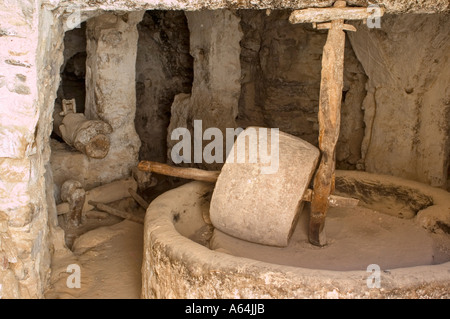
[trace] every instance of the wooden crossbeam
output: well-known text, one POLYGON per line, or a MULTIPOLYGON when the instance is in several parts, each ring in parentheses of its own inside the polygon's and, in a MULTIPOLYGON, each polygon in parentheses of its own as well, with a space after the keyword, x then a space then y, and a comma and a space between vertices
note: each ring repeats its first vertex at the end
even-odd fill
POLYGON ((384 13, 384 9, 380 7, 375 10, 371 8, 363 7, 348 7, 342 6, 341 1, 337 1, 334 7, 324 8, 310 8, 298 10, 293 11, 290 16, 289 20, 292 24, 305 23, 317 23, 330 21, 337 20, 365 20, 371 18, 376 18, 381 17, 384 13))
MULTIPOLYGON (((138 168, 143 171, 152 172, 161 174, 169 176, 178 177, 195 180, 202 181, 212 182, 216 182, 219 175, 221 171, 208 171, 199 169, 195 169, 176 167, 161 163, 149 161, 142 161, 138 164, 138 168)), ((332 207, 344 206, 349 207, 357 206, 360 201, 356 199, 343 197, 330 194, 329 199, 328 197, 329 205, 332 207)), ((311 189, 307 189, 301 201, 312 202, 313 192, 311 189)))

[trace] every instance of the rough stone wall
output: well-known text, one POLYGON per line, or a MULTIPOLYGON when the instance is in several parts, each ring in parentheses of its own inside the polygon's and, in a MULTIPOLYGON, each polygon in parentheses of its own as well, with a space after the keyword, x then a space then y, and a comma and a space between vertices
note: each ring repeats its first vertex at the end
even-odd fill
POLYGON ((1 1, 0 6, 0 46, 5 49, 0 50, 0 168, 0 213, 4 218, 0 232, 0 298, 41 298, 48 277, 52 247, 49 236, 45 174, 50 153, 49 142, 53 104, 59 79, 59 67, 62 63, 62 27, 46 9, 41 10, 41 1, 1 1))
MULTIPOLYGON (((180 94, 176 96, 171 111, 172 115, 168 131, 168 157, 171 161, 171 148, 179 141, 170 139, 174 129, 182 127, 187 128, 191 131, 192 142, 194 138, 193 126, 195 120, 202 120, 202 132, 211 127, 219 128, 223 133, 228 128, 236 127, 235 119, 238 112, 238 104, 241 87, 240 82, 241 77, 240 54, 241 48, 239 43, 242 36, 239 17, 234 13, 228 10, 218 10, 214 11, 186 12, 190 34, 190 52, 194 59, 194 80, 191 94, 180 94)), ((220 163, 207 164, 203 162, 195 165, 205 168, 218 169, 224 164, 220 163)), ((195 162, 193 153, 190 161, 195 162)))
POLYGON ((450 62, 449 58, 450 46, 450 17, 447 13, 433 15, 386 15, 381 20, 382 29, 369 29, 360 27, 358 32, 350 34, 351 43, 368 76, 367 95, 363 104, 366 129, 362 149, 362 153, 366 171, 393 175, 419 181, 438 187, 446 187, 448 173, 450 150, 449 142, 450 122, 450 88, 448 80, 450 76, 450 62))
MULTIPOLYGON (((244 34, 241 42, 242 90, 239 105, 238 125, 245 127, 251 125, 280 128, 280 130, 299 137, 317 146, 318 142, 318 111, 321 75, 321 62, 323 49, 327 36, 327 31, 317 31, 309 24, 291 25, 288 20, 290 12, 286 10, 276 11, 267 16, 264 11, 240 10, 241 24, 244 34)), ((345 55, 344 78, 344 88, 345 96, 343 100, 340 138, 337 147, 338 168, 355 168, 361 157, 361 142, 364 134, 361 104, 366 94, 365 87, 366 77, 362 68, 355 56, 348 40, 345 55)))
POLYGON ((167 129, 170 121, 171 107, 176 94, 191 92, 193 77, 193 60, 189 53, 189 32, 185 15, 183 11, 147 11, 142 22, 138 25, 139 37, 136 67, 136 81, 137 98, 135 126, 142 143, 139 154, 141 159, 166 162, 167 154, 167 129))
MULTIPOLYGON (((275 9, 292 8, 297 9, 311 7, 331 7, 336 0, 263 0, 259 1, 251 0, 160 0, 94 0, 44 0, 45 2, 54 6, 58 6, 65 7, 77 5, 84 11, 105 10, 115 10, 130 11, 156 9, 163 10, 187 10, 187 11, 208 9, 212 10, 225 9, 275 9)), ((448 0, 424 0, 420 1, 402 0, 347 0, 348 6, 366 6, 369 4, 378 4, 385 7, 388 13, 430 13, 447 11, 450 7, 448 0)))
MULTIPOLYGON (((56 249, 64 249, 63 236, 57 226, 52 175, 58 176, 50 166, 50 140, 54 103, 60 79, 60 70, 64 63, 63 42, 65 27, 61 12, 36 0, 18 2, 5 0, 0 3, 0 43, 4 49, 0 54, 0 171, 0 260, 0 297, 5 298, 42 298, 50 270, 51 254, 56 249)), ((127 24, 119 22, 126 41, 118 41, 114 25, 109 35, 104 33, 106 45, 100 41, 100 51, 113 51, 111 55, 102 55, 100 60, 91 64, 102 71, 107 58, 116 58, 120 60, 120 56, 114 56, 114 49, 124 52, 122 70, 108 78, 116 81, 117 74, 121 75, 122 82, 118 85, 128 90, 128 95, 119 90, 108 96, 114 103, 107 99, 97 103, 96 115, 103 116, 116 130, 114 151, 119 154, 115 159, 94 165, 85 158, 73 158, 67 168, 67 176, 79 173, 78 177, 88 176, 83 182, 92 178, 92 184, 121 177, 129 174, 129 167, 136 165, 139 143, 134 125, 135 92, 134 88, 137 35, 136 25, 144 13, 131 13, 127 24), (88 173, 91 168, 97 176, 88 173), (111 47, 107 45, 109 41, 113 42, 111 47), (78 170, 70 171, 75 166, 78 170)), ((106 78, 95 88, 101 90, 106 78)), ((100 74, 91 72, 95 77, 100 74)), ((70 158, 69 154, 62 160, 70 158)))

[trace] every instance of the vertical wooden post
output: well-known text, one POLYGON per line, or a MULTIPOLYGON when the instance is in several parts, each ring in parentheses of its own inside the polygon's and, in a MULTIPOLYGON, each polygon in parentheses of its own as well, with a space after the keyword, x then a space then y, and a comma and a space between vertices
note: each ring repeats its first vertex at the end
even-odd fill
MULTIPOLYGON (((319 120, 319 147, 322 154, 320 163, 314 179, 314 184, 311 207, 309 230, 309 242, 318 246, 322 246, 326 244, 326 239, 325 232, 323 231, 326 215, 329 208, 329 197, 334 190, 335 162, 335 151, 340 129, 340 117, 343 81, 343 74, 345 42, 344 19, 337 19, 326 25, 329 29, 327 40, 323 50, 319 110, 318 118, 319 120)), ((345 2, 339 1, 335 3, 335 7, 345 7, 345 2)))

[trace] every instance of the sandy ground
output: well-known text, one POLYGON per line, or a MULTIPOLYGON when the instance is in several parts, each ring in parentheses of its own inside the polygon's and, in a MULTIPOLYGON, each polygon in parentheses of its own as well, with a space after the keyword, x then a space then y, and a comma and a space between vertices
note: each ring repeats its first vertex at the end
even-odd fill
POLYGON ((421 227, 414 223, 413 219, 401 219, 362 207, 346 208, 331 208, 328 213, 325 228, 327 239, 327 245, 323 247, 317 247, 308 243, 307 230, 309 212, 306 206, 299 219, 298 224, 290 240, 288 247, 282 248, 266 246, 252 243, 235 238, 215 229, 210 243, 210 247, 236 256, 245 257, 278 264, 317 269, 340 270, 366 270, 368 265, 377 264, 384 270, 396 268, 435 264, 450 261, 450 236, 445 234, 431 234, 421 227))
POLYGON ((141 272, 143 241, 143 225, 128 221, 123 221, 114 225, 101 227, 90 231, 77 238, 73 245, 73 255, 70 251, 57 253, 53 262, 53 269, 50 286, 44 297, 51 299, 139 299, 141 292, 141 272), (74 272, 67 272, 67 267, 74 264, 80 266, 81 283, 80 288, 69 288, 66 281, 74 272))
MULTIPOLYGON (((415 223, 413 219, 402 219, 363 207, 345 208, 331 208, 328 213, 325 228, 328 244, 321 248, 309 244, 307 237, 309 208, 307 204, 301 215, 288 247, 282 248, 260 245, 237 239, 215 230, 209 244, 210 248, 238 256, 274 263, 317 269, 344 270, 366 270, 368 265, 377 264, 384 270, 402 267, 436 264, 450 261, 450 235, 443 233, 432 234, 415 223)), ((82 227, 66 231, 66 238, 72 249, 60 249, 55 252, 52 267, 51 283, 44 297, 50 299, 138 299, 141 295, 141 272, 143 241, 143 225, 128 221, 123 221, 118 217, 109 216, 101 220, 86 220, 82 227), (81 283, 80 288, 68 288, 67 281, 73 272, 68 272, 68 265, 79 265, 81 283)), ((117 208, 138 210, 131 198, 114 204, 117 208)), ((153 198, 147 198, 149 202, 166 189, 153 193, 153 198)))
MULTIPOLYGON (((280 264, 319 269, 342 270, 366 269, 369 264, 377 264, 384 270, 421 265, 437 264, 450 260, 450 236, 446 234, 432 234, 414 223, 413 219, 401 219, 361 207, 341 209, 333 208, 329 211, 326 224, 326 230, 328 245, 321 248, 309 244, 307 237, 308 214, 307 207, 302 214, 287 248, 279 248, 255 244, 234 238, 216 230, 210 242, 211 248, 238 256, 280 264)), ((61 251, 55 254, 50 287, 46 293, 47 299, 139 299, 141 294, 141 272, 143 241, 143 225, 128 221, 109 219, 100 222, 113 225, 104 226, 88 231, 75 240, 71 251, 61 251), (68 288, 67 281, 72 272, 67 272, 67 267, 74 264, 81 266, 81 288, 68 288)), ((94 228, 93 224, 86 224, 85 228, 94 228)))
MULTIPOLYGON (((343 209, 335 208, 330 209, 327 219, 326 230, 329 245, 320 248, 310 245, 307 240, 308 211, 304 211, 292 236, 288 247, 284 248, 270 247, 251 243, 234 238, 216 230, 210 242, 211 248, 235 255, 273 263, 319 269, 343 270, 366 269, 369 264, 377 264, 384 270, 403 267, 441 263, 450 260, 450 236, 445 234, 431 234, 410 220, 397 218, 361 207, 343 209)), ((141 271, 143 240, 143 225, 128 221, 122 221, 115 224, 94 229, 83 234, 75 240, 72 248, 73 252, 66 251, 55 254, 51 284, 46 294, 46 298, 53 299, 139 299, 141 294, 141 271), (81 272, 81 288, 68 288, 67 281, 72 272, 67 272, 67 267, 74 264, 79 265, 81 272)))
MULTIPOLYGON (((65 232, 65 239, 68 249, 60 249, 55 252, 52 263, 52 272, 49 286, 45 294, 47 299, 138 299, 141 295, 141 270, 143 250, 143 225, 132 222, 101 212, 91 211, 85 215, 107 215, 101 219, 91 218, 84 218, 83 224, 75 228, 66 227, 64 218, 59 217, 59 225, 65 232), (74 273, 67 271, 69 265, 80 265, 81 279, 81 288, 69 288, 66 281, 74 273)), ((183 184, 187 181, 154 174, 158 179, 158 185, 149 189, 143 196, 149 202, 167 190, 183 184)), ((145 216, 145 211, 130 197, 108 204, 112 207, 135 214, 145 216)))

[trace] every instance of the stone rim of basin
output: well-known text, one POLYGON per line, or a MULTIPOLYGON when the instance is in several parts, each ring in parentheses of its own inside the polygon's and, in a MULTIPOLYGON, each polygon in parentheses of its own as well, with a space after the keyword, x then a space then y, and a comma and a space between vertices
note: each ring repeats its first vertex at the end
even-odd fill
MULTIPOLYGON (((203 297, 220 298, 233 298, 237 296, 243 298, 327 298, 330 292, 337 291, 340 298, 377 298, 390 297, 401 298, 440 297, 448 295, 448 286, 450 282, 450 261, 440 264, 391 269, 381 272, 381 289, 370 289, 366 284, 366 279, 371 275, 367 271, 359 270, 343 271, 321 270, 279 265, 231 255, 217 251, 213 251, 180 234, 176 228, 175 216, 178 212, 172 196, 190 201, 206 196, 211 189, 210 183, 192 182, 165 193, 152 202, 147 211, 144 237, 143 298, 170 298, 174 297, 185 298, 199 298, 203 297), (170 285, 178 286, 175 293, 163 288, 170 285)), ((430 220, 436 217, 436 211, 450 207, 450 199, 447 192, 418 183, 407 181, 406 185, 420 190, 433 197, 433 205, 421 210, 417 216, 420 225, 427 215, 430 220)), ((338 171, 336 175, 351 175, 355 172, 342 172, 338 171)), ((362 173, 367 178, 377 178, 377 175, 362 173)), ((386 177, 391 181, 405 181, 397 178, 386 177)))

